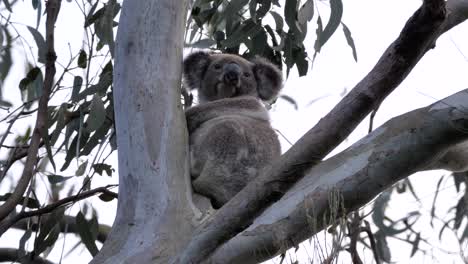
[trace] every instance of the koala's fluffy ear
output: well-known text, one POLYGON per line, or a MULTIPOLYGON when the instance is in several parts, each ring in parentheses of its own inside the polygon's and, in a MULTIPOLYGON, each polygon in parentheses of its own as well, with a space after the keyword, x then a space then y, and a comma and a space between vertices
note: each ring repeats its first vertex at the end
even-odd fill
POLYGON ((201 87, 201 82, 206 71, 210 63, 210 59, 211 53, 203 51, 199 51, 192 53, 185 58, 183 62, 183 75, 185 80, 185 84, 190 90, 197 89, 201 87))
POLYGON ((258 94, 261 99, 267 101, 272 99, 276 97, 282 87, 283 80, 281 71, 273 64, 267 60, 261 57, 257 57, 251 61, 254 63, 253 70, 256 79, 257 85, 258 94))

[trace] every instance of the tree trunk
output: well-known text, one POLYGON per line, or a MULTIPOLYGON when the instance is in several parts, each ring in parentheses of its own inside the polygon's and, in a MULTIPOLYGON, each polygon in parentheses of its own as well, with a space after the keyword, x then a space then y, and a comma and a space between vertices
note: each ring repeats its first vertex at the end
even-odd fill
POLYGON ((167 258, 173 255, 190 235, 198 215, 191 206, 191 201, 188 160, 188 139, 184 115, 180 100, 180 82, 186 2, 181 0, 161 0, 157 1, 134 0, 124 1, 117 35, 114 78, 114 96, 119 165, 119 201, 117 215, 111 232, 102 249, 91 263, 167 263, 167 258))

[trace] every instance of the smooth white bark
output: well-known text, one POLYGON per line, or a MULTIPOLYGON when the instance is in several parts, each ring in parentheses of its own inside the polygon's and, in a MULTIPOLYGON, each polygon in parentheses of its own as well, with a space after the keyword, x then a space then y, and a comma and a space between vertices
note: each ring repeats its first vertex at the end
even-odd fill
POLYGON ((163 0, 156 1, 138 0, 126 0, 123 4, 116 44, 116 54, 114 76, 114 96, 119 165, 119 205, 113 228, 101 251, 91 263, 166 263, 167 259, 180 247, 186 237, 190 236, 195 215, 191 207, 187 155, 188 146, 185 119, 180 101, 180 89, 184 26, 186 5, 185 1, 163 0))

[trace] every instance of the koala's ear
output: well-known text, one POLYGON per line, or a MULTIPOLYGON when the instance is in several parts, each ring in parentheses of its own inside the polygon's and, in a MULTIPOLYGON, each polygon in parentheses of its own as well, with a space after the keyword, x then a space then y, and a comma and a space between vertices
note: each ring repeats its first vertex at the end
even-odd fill
POLYGON ((185 84, 190 90, 200 88, 201 86, 201 82, 206 71, 210 63, 210 59, 211 53, 203 51, 199 51, 192 53, 185 58, 183 62, 183 75, 185 80, 185 84))
POLYGON ((276 97, 282 87, 283 80, 281 71, 272 63, 265 59, 260 57, 257 57, 250 62, 254 63, 253 70, 256 79, 257 85, 258 94, 261 99, 267 101, 272 99, 276 97))

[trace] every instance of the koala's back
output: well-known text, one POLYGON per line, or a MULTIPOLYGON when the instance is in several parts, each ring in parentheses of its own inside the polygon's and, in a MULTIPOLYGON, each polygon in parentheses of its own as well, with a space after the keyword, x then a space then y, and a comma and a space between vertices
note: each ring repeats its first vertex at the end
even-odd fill
POLYGON ((280 144, 276 134, 267 120, 238 115, 226 115, 209 120, 190 135, 191 172, 193 179, 192 183, 195 191, 211 198, 214 206, 219 207, 228 201, 250 181, 258 175, 262 169, 266 167, 276 158, 280 156, 280 144))

